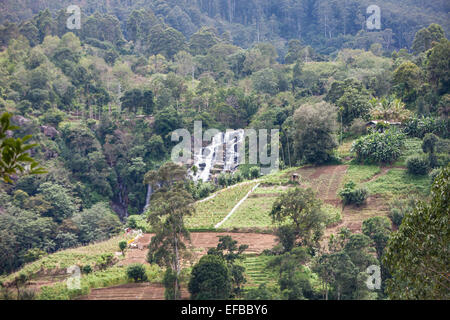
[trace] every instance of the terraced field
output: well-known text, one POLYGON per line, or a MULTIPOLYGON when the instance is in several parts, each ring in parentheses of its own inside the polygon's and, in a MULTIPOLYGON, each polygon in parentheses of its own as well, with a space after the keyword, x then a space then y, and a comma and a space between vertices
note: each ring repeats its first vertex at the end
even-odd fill
POLYGON ((254 228, 266 229, 272 227, 272 222, 269 214, 272 208, 272 206, 277 197, 288 190, 288 187, 280 186, 273 186, 269 187, 258 187, 241 205, 236 211, 222 226, 222 228, 227 229, 237 228, 241 229, 254 228))
POLYGON ((213 198, 207 201, 196 203, 196 213, 187 219, 186 224, 188 228, 203 229, 213 229, 216 224, 222 221, 238 202, 258 183, 254 181, 244 183, 219 193, 213 198))
POLYGON ((257 256, 247 256, 243 262, 246 269, 247 280, 246 287, 256 287, 264 283, 268 285, 276 283, 276 274, 271 270, 267 269, 267 263, 271 257, 263 255, 257 256))

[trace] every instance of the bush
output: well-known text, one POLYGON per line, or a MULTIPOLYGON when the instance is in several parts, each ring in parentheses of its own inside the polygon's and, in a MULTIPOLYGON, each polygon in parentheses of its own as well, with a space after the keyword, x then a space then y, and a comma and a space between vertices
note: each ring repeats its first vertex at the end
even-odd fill
POLYGON ((404 199, 396 199, 391 203, 390 208, 389 217, 394 225, 398 228, 400 226, 405 215, 412 212, 416 206, 416 198, 413 196, 409 196, 408 198, 404 199))
POLYGON ((260 168, 255 166, 255 167, 250 168, 249 172, 250 176, 251 179, 255 179, 259 178, 260 174, 260 168))
POLYGON ((404 147, 404 135, 395 131, 388 130, 388 131, 382 133, 376 132, 358 139, 353 143, 351 151, 356 153, 358 162, 369 163, 391 163, 398 159, 402 152, 402 148, 404 147))
POLYGON ((367 198, 368 196, 368 190, 365 188, 357 188, 356 185, 353 181, 350 181, 344 185, 344 188, 339 191, 339 195, 343 201, 344 205, 350 204, 354 204, 358 206, 362 205, 367 198))
POLYGON ((146 273, 145 267, 141 264, 133 264, 128 267, 126 272, 128 278, 133 280, 135 282, 144 282, 148 280, 146 273))
POLYGON ((421 118, 415 117, 404 123, 404 131, 408 136, 413 137, 417 137, 422 139, 427 133, 433 133, 438 136, 442 138, 447 138, 449 135, 448 119, 437 118, 429 117, 423 117, 421 118))
POLYGON ((91 265, 85 265, 81 267, 81 272, 84 274, 88 274, 92 273, 93 270, 92 269, 91 265))
POLYGON ((406 162, 408 173, 415 175, 424 175, 428 173, 429 167, 428 160, 423 157, 419 156, 411 156, 407 158, 406 162))
POLYGON ((130 215, 127 221, 127 226, 132 229, 136 229, 137 228, 137 224, 136 217, 135 215, 131 215, 131 217, 130 215))

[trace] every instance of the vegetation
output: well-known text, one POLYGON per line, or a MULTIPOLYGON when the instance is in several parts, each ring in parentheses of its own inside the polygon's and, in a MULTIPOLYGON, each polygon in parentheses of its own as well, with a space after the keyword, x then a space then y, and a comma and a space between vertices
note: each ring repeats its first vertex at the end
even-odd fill
POLYGON ((191 215, 195 210, 192 205, 193 201, 192 197, 187 191, 184 186, 184 181, 187 175, 186 170, 182 167, 169 162, 164 165, 157 171, 149 171, 145 178, 146 182, 151 184, 153 188, 159 187, 153 195, 152 206, 149 212, 149 221, 155 233, 151 240, 147 259, 149 263, 153 263, 170 268, 174 276, 174 280, 172 285, 173 295, 172 299, 176 299, 180 298, 180 287, 179 278, 181 271, 181 260, 186 247, 184 241, 189 240, 189 233, 184 224, 185 217, 191 215))
MULTIPOLYGON (((69 0, 3 0, 0 17, 0 299, 70 299, 89 294, 90 289, 142 281, 163 283, 165 299, 179 299, 186 284, 193 299, 446 299, 448 295, 447 174, 450 158, 449 119, 450 109, 450 53, 448 5, 445 1, 378 0, 382 13, 382 29, 371 29, 370 0, 305 0, 273 1, 254 0, 162 1, 81 1, 81 29, 67 27, 69 0), (213 164, 210 179, 205 182, 190 178, 208 165, 193 160, 189 149, 177 154, 187 158, 183 166, 168 161, 178 152, 172 135, 178 128, 192 133, 195 121, 201 121, 203 130, 254 129, 259 133, 279 130, 279 151, 259 137, 257 161, 267 153, 277 154, 279 171, 265 174, 262 163, 242 164, 229 171, 219 162, 213 164), (191 247, 190 231, 215 231, 219 222, 221 231, 252 232, 242 238, 278 237, 279 244, 265 249, 266 241, 239 246, 232 237, 221 237, 216 248, 191 247), (153 234, 148 247, 126 248, 137 230, 153 234), (366 284, 368 267, 380 266, 381 286, 373 291, 366 284), (68 267, 81 273, 81 289, 70 289, 66 284, 68 267), (128 266, 139 252, 147 256, 147 264, 128 266)), ((183 135, 183 142, 193 142, 183 135)))
POLYGON ((360 188, 362 187, 357 188, 356 185, 353 181, 348 181, 344 186, 344 188, 339 191, 339 196, 342 198, 344 205, 350 204, 354 204, 358 206, 362 205, 368 196, 368 192, 366 188, 360 188))
POLYGON ((384 261, 392 277, 388 282, 388 292, 391 297, 401 299, 447 299, 449 282, 447 277, 448 265, 448 250, 449 232, 448 228, 449 206, 449 177, 450 169, 447 165, 437 177, 433 184, 432 189, 431 201, 427 203, 422 201, 418 203, 412 212, 406 214, 398 230, 389 240, 385 252, 384 261), (420 264, 416 261, 420 256, 420 264))

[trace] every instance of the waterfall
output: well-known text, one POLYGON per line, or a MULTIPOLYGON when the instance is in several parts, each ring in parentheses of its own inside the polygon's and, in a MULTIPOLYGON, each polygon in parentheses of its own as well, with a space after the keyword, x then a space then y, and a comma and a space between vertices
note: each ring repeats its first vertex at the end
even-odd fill
POLYGON ((153 192, 153 190, 151 184, 148 184, 146 199, 146 203, 144 209, 143 208, 143 213, 145 213, 145 212, 148 208, 150 204, 150 199, 153 192))
POLYGON ((203 148, 196 154, 194 154, 194 164, 198 170, 195 175, 191 171, 191 175, 194 181, 202 180, 204 182, 210 181, 211 176, 211 172, 215 165, 222 168, 221 172, 232 172, 239 166, 239 144, 243 142, 244 134, 244 129, 238 130, 230 130, 225 133, 219 133, 213 136, 211 144, 203 148), (223 158, 219 157, 221 151, 223 158))

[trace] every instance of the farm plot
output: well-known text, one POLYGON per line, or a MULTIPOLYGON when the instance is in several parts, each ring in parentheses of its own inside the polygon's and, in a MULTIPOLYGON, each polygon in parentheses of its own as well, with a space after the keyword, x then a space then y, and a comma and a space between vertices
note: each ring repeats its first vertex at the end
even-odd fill
POLYGON ((300 187, 310 187, 317 193, 318 197, 325 202, 334 204, 339 201, 337 194, 338 190, 341 186, 348 167, 347 165, 329 165, 331 166, 313 167, 303 167, 295 172, 300 175, 300 187))
POLYGON ((213 198, 207 201, 196 204, 196 211, 194 215, 186 219, 186 224, 188 228, 195 229, 213 229, 216 224, 223 220, 232 209, 258 182, 254 182, 252 183, 245 183, 221 192, 213 198))
POLYGON ((237 228, 241 229, 250 228, 267 228, 272 226, 272 221, 269 215, 273 204, 279 195, 288 190, 288 187, 277 186, 279 187, 259 187, 246 199, 236 211, 222 226, 225 229, 237 228))
POLYGON ((267 263, 272 257, 264 255, 260 255, 258 256, 248 256, 243 260, 243 264, 245 268, 245 272, 247 279, 246 287, 256 287, 264 283, 268 285, 275 284, 277 280, 277 276, 275 272, 267 268, 267 263))

